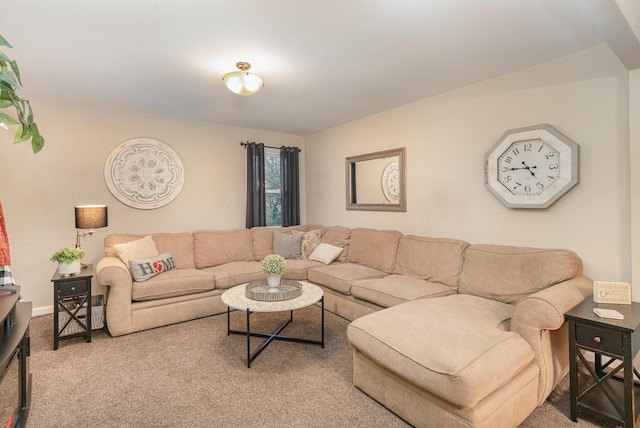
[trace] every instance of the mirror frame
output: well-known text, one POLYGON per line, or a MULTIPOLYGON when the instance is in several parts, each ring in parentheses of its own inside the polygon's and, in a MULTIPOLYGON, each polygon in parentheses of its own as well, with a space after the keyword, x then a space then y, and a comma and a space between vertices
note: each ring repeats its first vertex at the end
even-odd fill
POLYGON ((346 210, 352 210, 375 211, 385 211, 406 212, 406 159, 406 147, 393 149, 348 157, 345 159, 346 173, 346 210), (400 176, 400 192, 399 203, 356 203, 354 199, 353 195, 357 194, 355 187, 355 177, 356 163, 364 161, 384 158, 398 156, 398 160, 400 176))

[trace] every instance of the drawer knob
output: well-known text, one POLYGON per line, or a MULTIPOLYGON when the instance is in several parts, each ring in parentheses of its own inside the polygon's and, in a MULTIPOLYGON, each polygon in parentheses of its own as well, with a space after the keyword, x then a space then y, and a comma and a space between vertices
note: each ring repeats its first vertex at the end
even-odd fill
POLYGON ((73 291, 75 291, 76 287, 74 286, 72 286, 71 289, 73 291))
POLYGON ((601 338, 597 336, 594 337, 594 342, 599 343, 601 343, 601 338))

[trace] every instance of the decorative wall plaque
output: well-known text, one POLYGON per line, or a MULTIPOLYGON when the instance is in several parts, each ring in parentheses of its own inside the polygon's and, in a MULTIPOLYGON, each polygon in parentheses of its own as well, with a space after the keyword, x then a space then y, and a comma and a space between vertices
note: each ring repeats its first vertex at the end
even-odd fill
POLYGON ((109 189, 116 198, 128 206, 140 209, 155 209, 168 204, 180 193, 184 182, 184 169, 180 159, 174 151, 165 144, 157 140, 149 138, 135 138, 126 141, 118 146, 111 152, 106 161, 104 170, 105 180, 109 189))
POLYGON ((629 283, 617 282, 610 282, 594 281, 594 287, 593 294, 594 302, 598 303, 621 304, 631 304, 631 286, 629 283))

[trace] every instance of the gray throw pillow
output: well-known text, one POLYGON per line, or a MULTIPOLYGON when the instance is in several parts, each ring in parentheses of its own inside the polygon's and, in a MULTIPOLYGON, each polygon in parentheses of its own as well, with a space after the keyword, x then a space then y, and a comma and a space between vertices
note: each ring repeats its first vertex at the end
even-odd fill
POLYGON ((175 269, 175 266, 173 258, 169 252, 165 252, 165 253, 155 256, 143 259, 129 259, 130 269, 133 277, 136 282, 143 282, 163 272, 175 269))
POLYGON ((302 257, 301 250, 301 242, 304 234, 286 234, 275 231, 273 233, 273 253, 281 255, 286 259, 299 259, 302 257))

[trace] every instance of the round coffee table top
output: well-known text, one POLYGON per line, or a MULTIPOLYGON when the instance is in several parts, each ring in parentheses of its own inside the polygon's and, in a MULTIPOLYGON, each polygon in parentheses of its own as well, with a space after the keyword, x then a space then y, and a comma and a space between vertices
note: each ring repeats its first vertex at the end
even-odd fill
POLYGON ((302 286, 302 294, 296 298, 280 301, 261 301, 248 298, 245 294, 245 288, 247 284, 238 285, 224 292, 221 297, 222 301, 231 308, 241 310, 248 310, 252 312, 275 312, 299 309, 309 306, 321 300, 323 293, 322 289, 315 285, 303 281, 299 281, 302 286))

